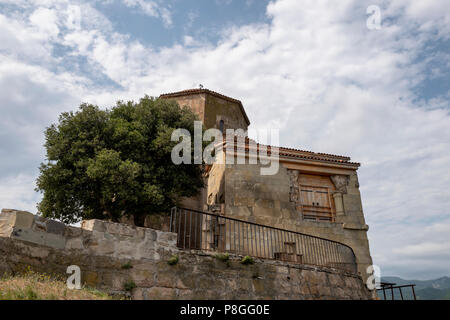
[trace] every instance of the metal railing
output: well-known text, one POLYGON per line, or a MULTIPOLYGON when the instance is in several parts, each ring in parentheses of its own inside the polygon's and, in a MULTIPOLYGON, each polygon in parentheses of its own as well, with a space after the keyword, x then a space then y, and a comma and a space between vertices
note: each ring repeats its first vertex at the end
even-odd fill
POLYGON ((170 231, 178 234, 177 241, 177 247, 184 249, 195 249, 200 250, 226 252, 266 259, 274 259, 308 265, 331 267, 353 273, 357 272, 356 260, 353 250, 348 246, 338 242, 297 232, 291 231, 240 220, 234 218, 183 208, 173 208, 171 212, 170 231))
POLYGON ((400 300, 417 300, 414 287, 416 286, 415 284, 397 285, 394 283, 382 282, 380 288, 377 289, 377 292, 383 292, 383 300, 396 300, 394 292, 395 292, 394 289, 398 289, 398 291, 400 295, 400 300), (402 287, 403 289, 407 288, 411 288, 411 291, 412 295, 407 292, 402 291, 402 287))

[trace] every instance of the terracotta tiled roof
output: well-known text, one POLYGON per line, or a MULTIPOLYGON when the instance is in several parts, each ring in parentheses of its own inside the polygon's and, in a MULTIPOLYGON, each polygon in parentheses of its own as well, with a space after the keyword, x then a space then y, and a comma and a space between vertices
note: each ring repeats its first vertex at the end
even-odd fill
MULTIPOLYGON (((354 167, 359 167, 361 163, 354 162, 350 162, 351 157, 330 154, 308 151, 297 149, 281 147, 278 147, 279 151, 279 156, 286 158, 295 158, 307 160, 326 162, 338 164, 347 165, 354 167)), ((246 137, 246 151, 250 150, 249 149, 249 141, 256 143, 257 148, 261 146, 267 147, 268 154, 270 154, 271 147, 277 147, 275 146, 266 145, 257 143, 253 140, 246 137)), ((235 149, 236 147, 237 137, 235 137, 235 149)), ((224 137, 224 144, 226 141, 224 137)))
POLYGON ((297 149, 284 147, 279 147, 279 148, 287 153, 292 153, 305 154, 313 156, 335 159, 336 160, 349 161, 351 158, 347 156, 335 155, 333 154, 321 153, 310 151, 297 149))
POLYGON ((291 152, 285 152, 286 148, 280 148, 279 155, 282 156, 290 158, 298 158, 308 160, 315 160, 329 162, 339 164, 355 166, 359 167, 361 163, 353 162, 349 162, 350 158, 347 159, 349 160, 337 159, 339 158, 334 158, 333 155, 328 155, 324 156, 324 154, 311 152, 309 151, 305 151, 309 154, 299 154, 291 152))
POLYGON ((176 92, 169 93, 163 94, 160 95, 160 98, 171 98, 189 95, 198 94, 209 94, 216 97, 223 99, 230 102, 236 103, 238 104, 247 123, 247 125, 250 125, 250 122, 241 101, 224 95, 214 91, 207 89, 203 88, 199 88, 197 89, 189 89, 176 92))

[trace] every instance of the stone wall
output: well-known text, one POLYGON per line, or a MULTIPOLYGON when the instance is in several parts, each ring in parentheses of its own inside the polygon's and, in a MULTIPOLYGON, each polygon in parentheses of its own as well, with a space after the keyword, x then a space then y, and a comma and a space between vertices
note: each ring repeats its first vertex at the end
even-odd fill
POLYGON ((238 103, 229 101, 221 98, 216 97, 212 95, 206 95, 205 113, 205 117, 204 122, 206 128, 215 128, 220 129, 219 124, 221 120, 224 122, 224 129, 242 129, 243 131, 247 131, 248 125, 240 108, 238 103))
POLYGON ((346 244, 352 248, 356 256, 359 274, 365 281, 369 275, 366 272, 368 266, 372 264, 367 235, 368 227, 365 223, 362 207, 357 176, 356 172, 349 170, 347 183, 345 192, 339 194, 342 200, 342 210, 336 217, 334 222, 305 221, 291 198, 291 178, 289 174, 290 169, 284 163, 280 163, 278 174, 261 176, 260 171, 261 165, 241 164, 226 165, 214 164, 213 178, 208 183, 209 191, 209 197, 214 198, 219 189, 213 187, 223 184, 224 195, 224 212, 230 217, 316 236, 346 244), (222 176, 223 182, 216 178, 222 176))
POLYGON ((77 265, 81 268, 82 280, 86 285, 110 292, 124 294, 124 284, 131 281, 137 285, 131 292, 133 299, 370 299, 374 297, 372 292, 367 289, 359 276, 331 269, 310 267, 277 261, 269 261, 255 260, 254 265, 244 265, 240 263, 242 257, 230 255, 230 261, 223 261, 217 258, 214 253, 195 251, 180 251, 176 246, 176 234, 145 228, 133 227, 121 224, 95 220, 84 221, 81 228, 69 226, 21 211, 11 210, 3 210, 0 216, 0 273, 17 273, 29 267, 37 271, 64 275, 68 265, 77 265), (179 258, 177 265, 168 265, 168 259, 176 254, 179 258))
POLYGON ((241 129, 245 132, 248 128, 249 124, 243 110, 239 102, 225 97, 221 97, 206 90, 198 90, 198 93, 195 94, 191 92, 185 94, 179 93, 174 95, 170 94, 161 96, 161 98, 174 100, 182 107, 188 107, 199 116, 199 118, 207 129, 212 128, 220 129, 220 121, 223 121, 224 125, 224 129, 241 129))

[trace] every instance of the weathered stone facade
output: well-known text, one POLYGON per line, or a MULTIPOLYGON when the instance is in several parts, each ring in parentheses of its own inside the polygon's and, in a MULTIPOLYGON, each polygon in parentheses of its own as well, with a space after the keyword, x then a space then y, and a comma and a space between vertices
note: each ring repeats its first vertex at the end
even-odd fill
POLYGON ((345 244, 351 247, 355 254, 359 273, 365 280, 369 276, 366 272, 367 267, 372 264, 367 236, 368 227, 365 223, 361 203, 357 180, 356 172, 348 172, 348 183, 345 192, 332 189, 335 205, 334 221, 313 221, 304 219, 302 213, 297 204, 299 197, 299 186, 292 182, 297 181, 300 173, 296 170, 288 169, 288 165, 281 163, 277 174, 270 176, 260 176, 260 165, 221 165, 213 166, 210 177, 211 181, 208 185, 209 199, 223 199, 222 204, 225 215, 239 219, 316 236, 345 244), (215 191, 219 193, 216 197, 215 191))
POLYGON ((246 132, 250 123, 242 104, 239 100, 228 97, 207 89, 192 89, 190 90, 160 95, 160 98, 174 100, 182 107, 186 106, 196 113, 206 128, 227 129, 241 129, 246 132), (221 122, 223 123, 222 128, 221 127, 221 122))
MULTIPOLYGON (((368 228, 364 218, 357 174, 359 164, 351 162, 349 157, 285 148, 279 148, 279 172, 274 175, 261 175, 262 164, 248 164, 249 154, 243 155, 247 160, 246 164, 225 164, 224 153, 218 154, 215 163, 209 167, 206 179, 206 187, 198 197, 183 201, 182 206, 193 209, 218 212, 223 215, 261 224, 304 233, 339 242, 351 247, 357 259, 358 271, 363 280, 368 278, 367 269, 372 263, 367 235, 368 228)), ((226 119, 226 128, 247 130, 249 123, 241 102, 205 89, 194 89, 162 95, 162 98, 175 99, 181 106, 187 105, 198 114, 206 128, 218 128, 219 119, 226 119)), ((248 151, 252 148, 247 140, 245 146, 248 151)), ((228 146, 224 143, 224 150, 228 146)))
POLYGON ((145 228, 139 228, 121 224, 95 220, 84 221, 81 228, 72 227, 25 212, 4 209, 0 215, 0 272, 17 273, 29 267, 37 271, 65 275, 68 265, 78 265, 81 269, 82 280, 86 285, 114 293, 124 294, 124 283, 132 281, 137 285, 132 291, 132 299, 373 299, 373 293, 367 289, 359 276, 332 269, 311 267, 278 261, 255 260, 254 265, 244 265, 240 263, 241 257, 231 255, 228 263, 216 258, 213 253, 197 251, 180 251, 176 246, 176 234, 145 228), (168 259, 175 254, 179 256, 179 262, 172 266, 167 263, 168 259))

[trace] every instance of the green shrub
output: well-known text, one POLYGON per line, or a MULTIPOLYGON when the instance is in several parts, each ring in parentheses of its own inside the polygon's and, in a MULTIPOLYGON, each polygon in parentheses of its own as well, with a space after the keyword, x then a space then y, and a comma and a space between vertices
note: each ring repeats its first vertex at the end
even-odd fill
POLYGON ((127 270, 125 269, 129 269, 133 268, 133 267, 130 262, 128 262, 124 264, 121 266, 121 268, 127 270))
POLYGON ((134 281, 131 280, 127 282, 124 285, 124 289, 125 291, 129 291, 129 292, 133 290, 135 287, 136 289, 136 285, 134 281))
POLYGON ((247 265, 253 264, 254 262, 253 258, 247 255, 247 256, 244 257, 241 261, 242 264, 247 265))
POLYGON ((173 255, 170 259, 169 257, 168 264, 171 265, 176 265, 178 263, 179 259, 177 255, 173 255))

